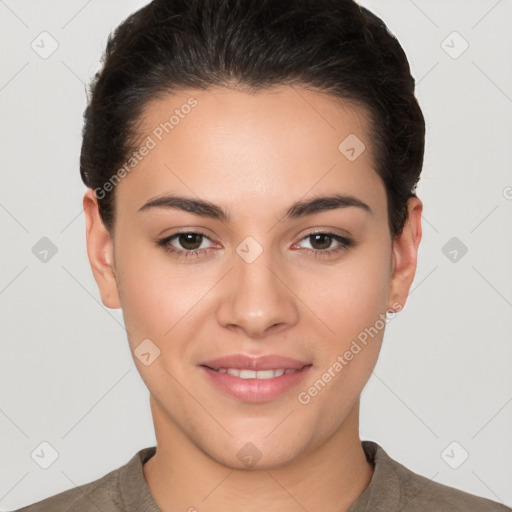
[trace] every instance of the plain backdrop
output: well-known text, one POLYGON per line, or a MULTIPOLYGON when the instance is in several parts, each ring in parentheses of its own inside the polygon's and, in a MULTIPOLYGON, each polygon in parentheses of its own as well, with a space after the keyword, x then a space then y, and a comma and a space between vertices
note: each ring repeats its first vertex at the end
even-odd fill
MULTIPOLYGON (((361 438, 377 441, 392 457, 420 475, 512 506, 512 143, 512 2, 508 0, 365 0, 360 2, 382 18, 404 47, 417 83, 417 95, 427 122, 425 165, 417 193, 424 203, 423 230, 417 273, 406 308, 388 324, 379 361, 362 395, 361 438)), ((147 391, 130 355, 121 312, 103 307, 87 258, 82 200, 85 189, 79 175, 82 116, 86 101, 85 86, 98 68, 109 32, 146 1, 82 0, 50 1, 0 0, 0 36, 2 51, 0 70, 0 113, 1 160, 0 214, 2 239, 0 286, 1 329, 0 406, 0 510, 12 510, 98 478, 127 462, 138 449, 155 444, 147 391), (51 466, 44 470, 31 455, 47 442, 59 455, 51 466), (46 262, 39 260, 37 244, 53 247, 46 262)))

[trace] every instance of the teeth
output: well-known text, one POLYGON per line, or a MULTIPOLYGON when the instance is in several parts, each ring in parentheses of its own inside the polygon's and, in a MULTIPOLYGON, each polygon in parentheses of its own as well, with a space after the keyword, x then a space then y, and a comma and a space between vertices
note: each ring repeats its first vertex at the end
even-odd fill
POLYGON ((221 368, 220 368, 217 371, 221 373, 227 373, 234 376, 244 379, 269 379, 281 376, 284 374, 294 373, 297 370, 293 369, 276 369, 262 370, 256 371, 248 369, 221 368))

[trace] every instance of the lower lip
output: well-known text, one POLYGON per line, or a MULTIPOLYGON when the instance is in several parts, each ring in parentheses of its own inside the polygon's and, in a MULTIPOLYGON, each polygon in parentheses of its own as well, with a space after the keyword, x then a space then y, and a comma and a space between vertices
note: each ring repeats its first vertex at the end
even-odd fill
POLYGON ((227 373, 221 373, 205 366, 199 366, 210 378, 212 383, 222 391, 240 400, 253 403, 264 402, 276 399, 300 383, 307 376, 313 365, 308 365, 301 369, 291 373, 268 379, 245 379, 231 375, 227 373))

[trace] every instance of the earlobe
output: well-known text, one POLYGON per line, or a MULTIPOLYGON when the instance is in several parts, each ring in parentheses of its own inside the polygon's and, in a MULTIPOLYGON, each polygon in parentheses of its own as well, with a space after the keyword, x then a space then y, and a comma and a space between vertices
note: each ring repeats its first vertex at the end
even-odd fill
POLYGON ((117 285, 116 274, 114 263, 114 248, 112 239, 108 231, 103 223, 99 214, 97 199, 93 190, 89 188, 85 194, 83 200, 83 206, 86 224, 86 238, 87 252, 92 271, 99 290, 102 302, 105 306, 112 309, 116 309, 121 307, 117 285))
POLYGON ((414 196, 409 199, 407 204, 408 208, 408 216, 402 231, 393 242, 393 267, 389 297, 388 310, 396 312, 403 308, 407 299, 416 271, 419 245, 422 237, 421 217, 423 204, 418 197, 414 196))

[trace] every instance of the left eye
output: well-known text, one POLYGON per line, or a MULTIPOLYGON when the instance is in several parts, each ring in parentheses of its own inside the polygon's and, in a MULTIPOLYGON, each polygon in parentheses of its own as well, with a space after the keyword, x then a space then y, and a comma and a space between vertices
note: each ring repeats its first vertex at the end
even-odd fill
POLYGON ((333 251, 340 250, 339 244, 342 248, 350 246, 350 242, 347 238, 331 233, 327 233, 319 232, 306 235, 302 240, 310 239, 317 247, 311 247, 316 252, 329 252, 333 251), (338 248, 331 249, 331 245, 333 241, 339 242, 338 248))

